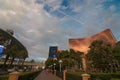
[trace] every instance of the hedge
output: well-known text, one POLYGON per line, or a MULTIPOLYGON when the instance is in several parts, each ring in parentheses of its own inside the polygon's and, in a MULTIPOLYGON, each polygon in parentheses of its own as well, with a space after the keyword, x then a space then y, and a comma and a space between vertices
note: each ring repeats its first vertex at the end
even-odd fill
POLYGON ((6 75, 0 75, 0 80, 8 80, 8 77, 10 76, 6 75))
POLYGON ((107 73, 94 73, 90 74, 91 76, 91 80, 111 80, 112 77, 111 74, 107 73))
POLYGON ((17 80, 33 80, 36 79, 34 78, 38 76, 37 75, 42 71, 35 71, 33 72, 24 72, 20 73, 19 79, 17 80))
POLYGON ((120 79, 116 78, 112 78, 111 80, 120 80, 120 79))
POLYGON ((120 80, 120 73, 111 73, 112 78, 119 78, 120 80))
MULTIPOLYGON (((91 79, 89 80, 120 80, 120 73, 87 73, 91 75, 91 79)), ((82 80, 81 74, 83 73, 80 72, 67 72, 66 76, 67 80, 82 80)))
MULTIPOLYGON (((21 72, 19 76, 19 79, 17 80, 33 80, 36 79, 34 78, 38 76, 37 75, 42 71, 33 71, 31 72, 21 72)), ((10 75, 0 75, 0 80, 8 80, 9 76, 10 75)))
POLYGON ((66 80, 82 80, 81 73, 75 72, 69 72, 71 73, 67 73, 66 76, 66 80))

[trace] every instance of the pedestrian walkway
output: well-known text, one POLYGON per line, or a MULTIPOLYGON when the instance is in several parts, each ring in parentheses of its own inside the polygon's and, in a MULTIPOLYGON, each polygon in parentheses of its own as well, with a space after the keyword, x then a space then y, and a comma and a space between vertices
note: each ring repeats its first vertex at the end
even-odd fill
POLYGON ((56 76, 51 73, 50 73, 45 70, 41 72, 34 80, 62 80, 62 79, 56 76))

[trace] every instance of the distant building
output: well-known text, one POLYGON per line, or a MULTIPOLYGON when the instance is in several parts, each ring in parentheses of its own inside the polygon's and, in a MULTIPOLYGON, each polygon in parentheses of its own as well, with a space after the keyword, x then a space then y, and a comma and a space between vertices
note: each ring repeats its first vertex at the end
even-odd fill
POLYGON ((49 49, 49 54, 48 58, 50 58, 57 59, 57 55, 58 47, 56 46, 50 46, 49 49))
POLYGON ((108 42, 113 46, 114 46, 116 42, 115 38, 110 29, 107 29, 99 33, 92 36, 87 37, 83 38, 78 38, 74 39, 76 38, 69 39, 69 48, 74 50, 77 51, 84 52, 84 55, 82 57, 83 63, 83 67, 85 71, 87 68, 87 62, 85 54, 87 54, 87 53, 89 49, 89 47, 94 40, 102 40, 106 42, 108 42))

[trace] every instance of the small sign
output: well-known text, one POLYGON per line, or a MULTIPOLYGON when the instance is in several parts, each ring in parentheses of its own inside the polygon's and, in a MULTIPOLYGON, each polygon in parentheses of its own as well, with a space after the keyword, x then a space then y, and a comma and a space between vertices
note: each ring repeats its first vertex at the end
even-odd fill
POLYGON ((5 48, 3 45, 0 45, 0 57, 2 57, 3 52, 5 48))
POLYGON ((49 51, 49 58, 57 58, 57 46, 50 46, 49 51))

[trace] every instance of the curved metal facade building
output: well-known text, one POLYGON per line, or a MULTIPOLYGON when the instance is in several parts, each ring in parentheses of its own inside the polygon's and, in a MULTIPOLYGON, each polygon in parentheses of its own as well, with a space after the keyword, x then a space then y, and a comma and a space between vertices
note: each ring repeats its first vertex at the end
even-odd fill
MULTIPOLYGON (((108 42, 113 46, 115 45, 116 41, 113 34, 112 33, 110 29, 107 29, 99 33, 92 36, 87 37, 83 38, 78 38, 76 39, 72 38, 74 39, 69 39, 69 45, 70 49, 72 49, 76 51, 84 52, 84 54, 88 54, 87 53, 89 49, 89 47, 94 40, 102 40, 108 42)), ((83 67, 84 71, 86 71, 88 67, 88 63, 85 55, 83 55, 82 58, 83 67)))
POLYGON ((86 54, 89 49, 90 44, 95 40, 102 40, 108 42, 113 46, 115 45, 116 41, 113 34, 112 33, 110 29, 107 29, 99 33, 89 37, 81 38, 73 39, 69 39, 69 45, 70 49, 72 49, 76 51, 84 52, 86 54))

